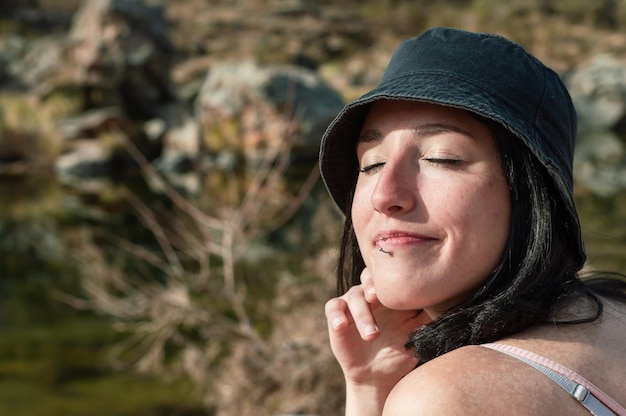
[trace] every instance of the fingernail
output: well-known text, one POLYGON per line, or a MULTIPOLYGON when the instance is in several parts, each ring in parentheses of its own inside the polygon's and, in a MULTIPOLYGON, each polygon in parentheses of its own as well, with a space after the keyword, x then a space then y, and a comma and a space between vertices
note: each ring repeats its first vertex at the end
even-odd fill
POLYGON ((375 288, 373 287, 369 287, 367 290, 367 294, 370 295, 375 295, 376 291, 375 293, 375 288))
POLYGON ((332 327, 335 329, 339 328, 344 322, 344 319, 342 318, 335 318, 332 322, 332 327))
POLYGON ((370 324, 363 326, 363 335, 366 336, 376 333, 379 331, 377 326, 370 324))

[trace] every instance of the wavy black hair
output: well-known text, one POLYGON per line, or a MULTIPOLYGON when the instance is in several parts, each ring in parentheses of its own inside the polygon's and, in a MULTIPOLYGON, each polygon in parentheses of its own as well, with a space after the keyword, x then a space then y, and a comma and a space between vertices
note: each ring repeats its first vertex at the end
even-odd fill
MULTIPOLYGON (((486 120, 481 120, 489 126, 497 143, 503 171, 509 186, 512 210, 509 238, 499 266, 473 294, 469 299, 445 313, 435 321, 416 330, 406 343, 407 349, 412 349, 421 364, 462 346, 492 342, 539 323, 574 324, 593 322, 601 316, 603 311, 601 296, 626 301, 626 280, 623 275, 612 273, 582 273, 577 255, 578 225, 564 209, 565 203, 559 200, 560 195, 544 166, 521 142, 499 124, 486 120), (557 320, 558 312, 572 301, 581 298, 591 301, 595 311, 586 316, 562 320, 557 320)), ((340 295, 352 286, 360 283, 360 275, 365 265, 358 246, 351 219, 351 196, 349 194, 337 272, 337 289, 340 295)), ((352 180, 356 183, 357 172, 352 180)))

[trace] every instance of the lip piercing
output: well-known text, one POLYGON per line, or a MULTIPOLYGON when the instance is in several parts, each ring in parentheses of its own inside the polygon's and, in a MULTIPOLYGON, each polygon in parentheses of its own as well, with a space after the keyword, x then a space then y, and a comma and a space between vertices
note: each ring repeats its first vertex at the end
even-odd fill
MULTIPOLYGON (((382 247, 379 247, 379 251, 383 253, 391 255, 392 253, 389 251, 384 250, 382 247)), ((383 236, 379 237, 378 240, 382 242, 386 241, 387 238, 383 236)))

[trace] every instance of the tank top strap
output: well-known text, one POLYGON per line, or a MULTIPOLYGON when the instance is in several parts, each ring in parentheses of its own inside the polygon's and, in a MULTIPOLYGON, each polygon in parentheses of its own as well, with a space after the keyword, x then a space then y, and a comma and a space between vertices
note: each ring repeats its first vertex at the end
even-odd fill
POLYGON ((556 383, 591 412, 591 414, 598 416, 626 416, 626 409, 592 383, 574 371, 554 361, 535 353, 516 347, 508 345, 496 343, 481 344, 484 347, 504 353, 528 364, 552 379, 556 383))

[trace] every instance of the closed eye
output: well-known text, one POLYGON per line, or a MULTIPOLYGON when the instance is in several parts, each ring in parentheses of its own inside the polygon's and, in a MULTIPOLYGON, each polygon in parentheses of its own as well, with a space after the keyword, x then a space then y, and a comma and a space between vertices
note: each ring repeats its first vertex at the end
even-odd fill
POLYGON ((369 174, 371 174, 375 173, 379 170, 384 166, 385 162, 378 162, 363 167, 358 170, 362 173, 369 174))
POLYGON ((426 158, 424 160, 430 163, 452 167, 452 166, 456 166, 461 164, 463 160, 448 158, 426 158))

